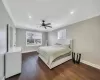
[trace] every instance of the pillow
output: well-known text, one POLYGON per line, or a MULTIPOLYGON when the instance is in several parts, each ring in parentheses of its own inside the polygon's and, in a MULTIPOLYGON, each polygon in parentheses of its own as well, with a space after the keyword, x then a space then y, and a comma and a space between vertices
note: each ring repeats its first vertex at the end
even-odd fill
POLYGON ((71 50, 71 45, 69 44, 65 44, 61 46, 64 46, 62 47, 70 48, 71 50))
POLYGON ((61 45, 63 44, 57 43, 54 45, 61 45))

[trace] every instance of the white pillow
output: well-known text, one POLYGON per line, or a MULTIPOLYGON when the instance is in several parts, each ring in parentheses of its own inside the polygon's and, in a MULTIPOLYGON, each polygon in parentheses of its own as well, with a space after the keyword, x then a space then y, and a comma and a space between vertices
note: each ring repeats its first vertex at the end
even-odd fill
POLYGON ((63 44, 57 43, 54 45, 61 45, 63 44))

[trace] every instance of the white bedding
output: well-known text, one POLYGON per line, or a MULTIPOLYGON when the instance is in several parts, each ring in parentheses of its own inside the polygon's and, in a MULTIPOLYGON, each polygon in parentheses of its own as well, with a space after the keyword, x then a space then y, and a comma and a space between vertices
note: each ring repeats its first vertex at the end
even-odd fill
POLYGON ((53 46, 49 46, 39 47, 38 51, 40 55, 44 57, 47 62, 47 64, 51 64, 53 60, 60 56, 70 52, 71 50, 68 45, 63 46, 65 45, 58 45, 60 46, 55 45, 53 46))

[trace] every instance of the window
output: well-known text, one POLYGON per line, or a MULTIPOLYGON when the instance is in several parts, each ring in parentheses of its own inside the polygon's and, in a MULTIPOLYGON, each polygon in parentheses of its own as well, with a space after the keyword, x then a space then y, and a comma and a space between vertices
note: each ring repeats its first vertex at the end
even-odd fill
POLYGON ((37 46, 42 45, 42 33, 36 32, 31 32, 27 31, 26 34, 26 46, 37 46))
POLYGON ((59 31, 58 32, 58 39, 66 39, 66 29, 64 29, 59 31))

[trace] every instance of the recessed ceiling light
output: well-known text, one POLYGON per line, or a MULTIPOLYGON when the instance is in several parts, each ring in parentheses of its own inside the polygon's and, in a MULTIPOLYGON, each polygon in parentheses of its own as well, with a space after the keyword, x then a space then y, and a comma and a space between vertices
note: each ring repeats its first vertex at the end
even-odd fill
POLYGON ((71 11, 70 14, 74 14, 74 11, 71 11))
POLYGON ((31 17, 33 16, 29 16, 29 19, 33 18, 31 17))

